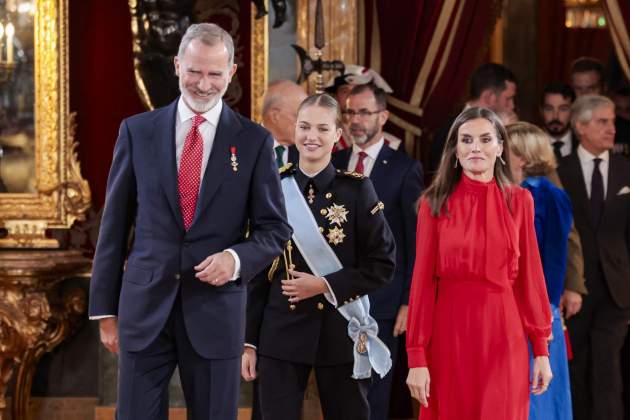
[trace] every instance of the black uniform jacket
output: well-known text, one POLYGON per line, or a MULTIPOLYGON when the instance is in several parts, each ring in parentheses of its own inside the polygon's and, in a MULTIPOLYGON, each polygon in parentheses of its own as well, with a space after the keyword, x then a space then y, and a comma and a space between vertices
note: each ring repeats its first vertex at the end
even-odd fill
MULTIPOLYGON (((383 214, 383 205, 378 199, 370 180, 358 174, 339 171, 330 164, 312 180, 294 166, 284 171, 280 177, 294 176, 319 226, 320 231, 336 254, 344 268, 337 272, 325 276, 339 305, 350 302, 390 282, 395 270, 395 244, 393 236, 383 214)), ((328 366, 353 362, 353 344, 347 333, 348 322, 328 300, 321 294, 292 305, 282 293, 281 280, 287 278, 287 265, 295 264, 295 271, 311 273, 295 244, 289 242, 284 252, 269 269, 255 277, 248 285, 246 343, 257 347, 258 354, 282 360, 319 366, 328 366)))

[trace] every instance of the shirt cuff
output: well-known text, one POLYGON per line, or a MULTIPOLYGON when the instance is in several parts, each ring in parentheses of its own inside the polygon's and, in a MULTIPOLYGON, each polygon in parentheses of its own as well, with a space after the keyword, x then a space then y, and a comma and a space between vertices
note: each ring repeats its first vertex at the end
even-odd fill
POLYGON ((548 345, 548 337, 531 337, 530 340, 532 344, 532 350, 534 357, 543 356, 549 356, 548 345))
POLYGON ((114 318, 117 316, 113 315, 99 315, 97 316, 91 316, 90 315, 89 320, 98 320, 108 318, 114 318))
POLYGON ((335 295, 330 286, 330 285, 325 277, 321 277, 324 281, 328 290, 329 291, 324 293, 324 296, 328 302, 336 308, 337 306, 337 300, 335 295))
POLYGON ((234 272, 232 276, 229 280, 229 281, 233 281, 237 280, 240 276, 241 266, 240 259, 237 253, 232 249, 225 249, 224 252, 227 252, 231 254, 235 261, 234 272))
POLYGON ((257 347, 254 345, 248 343, 244 343, 244 347, 248 347, 253 349, 256 350, 257 350, 257 347))
POLYGON ((424 347, 417 347, 415 348, 407 348, 408 362, 408 368, 427 367, 428 365, 426 355, 424 347))

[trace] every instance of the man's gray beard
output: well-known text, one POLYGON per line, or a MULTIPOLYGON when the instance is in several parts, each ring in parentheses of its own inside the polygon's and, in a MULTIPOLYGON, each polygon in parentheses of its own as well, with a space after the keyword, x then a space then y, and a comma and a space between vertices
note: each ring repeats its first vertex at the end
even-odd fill
POLYGON ((212 98, 207 102, 201 102, 190 97, 185 91, 181 91, 181 92, 185 99, 188 106, 195 112, 202 114, 208 111, 214 107, 218 102, 222 96, 217 95, 212 98))
POLYGON ((368 141, 368 137, 367 135, 357 136, 350 134, 349 136, 353 143, 360 145, 364 144, 368 141))

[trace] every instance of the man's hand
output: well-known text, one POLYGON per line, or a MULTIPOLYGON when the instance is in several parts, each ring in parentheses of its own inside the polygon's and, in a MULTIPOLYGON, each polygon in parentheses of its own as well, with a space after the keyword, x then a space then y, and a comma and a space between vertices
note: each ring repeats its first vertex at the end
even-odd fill
POLYGON ((257 365, 257 358, 256 349, 249 347, 245 347, 244 351, 242 355, 241 372, 242 376, 245 381, 249 382, 256 379, 257 375, 256 371, 257 365))
POLYGON ((228 251, 224 251, 209 256, 194 268, 197 271, 196 278, 213 286, 221 286, 227 283, 234 274, 235 264, 234 258, 228 251))
POLYGON ((569 319, 580 311, 582 304, 582 297, 579 293, 566 289, 563 294, 560 301, 560 310, 564 313, 565 319, 569 319))
POLYGON ((407 329, 407 325, 408 305, 401 305, 398 312, 395 323, 393 331, 393 337, 397 337, 405 333, 407 329))
POLYGON ((288 296, 289 303, 295 303, 329 291, 323 278, 315 276, 311 274, 290 270, 289 273, 295 278, 290 280, 282 280, 282 285, 283 295, 288 296))
POLYGON ((119 352, 118 330, 116 317, 109 317, 107 318, 103 318, 99 320, 100 338, 101 341, 108 351, 114 354, 118 354, 119 352))

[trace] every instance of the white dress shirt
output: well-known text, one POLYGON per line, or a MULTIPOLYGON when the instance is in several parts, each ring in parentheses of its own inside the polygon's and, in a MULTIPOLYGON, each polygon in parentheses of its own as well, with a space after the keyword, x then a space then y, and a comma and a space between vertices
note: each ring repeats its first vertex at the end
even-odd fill
POLYGON ((594 155, 581 146, 580 144, 577 149, 577 153, 580 163, 584 179, 587 195, 590 200, 592 177, 595 165, 594 160, 596 157, 602 160, 599 165, 599 169, 601 173, 603 181, 604 199, 606 198, 608 181, 609 159, 609 151, 606 151, 597 156, 594 155))
POLYGON ((560 149, 560 153, 562 157, 569 155, 572 151, 572 134, 571 130, 567 130, 567 131, 562 137, 558 138, 553 137, 549 136, 552 147, 555 142, 558 141, 562 142, 562 145, 560 149))
POLYGON ((347 171, 355 171, 359 158, 359 153, 362 152, 366 153, 367 156, 364 158, 363 163, 364 168, 363 173, 366 177, 369 177, 373 168, 379 153, 384 145, 384 138, 381 138, 379 141, 370 146, 365 149, 361 149, 360 147, 353 143, 352 152, 349 161, 347 171))
POLYGON ((273 146, 274 150, 274 157, 277 157, 277 151, 276 147, 281 146, 283 147, 281 158, 283 165, 286 165, 288 161, 288 147, 285 145, 280 144, 274 137, 273 143, 274 142, 273 146))

